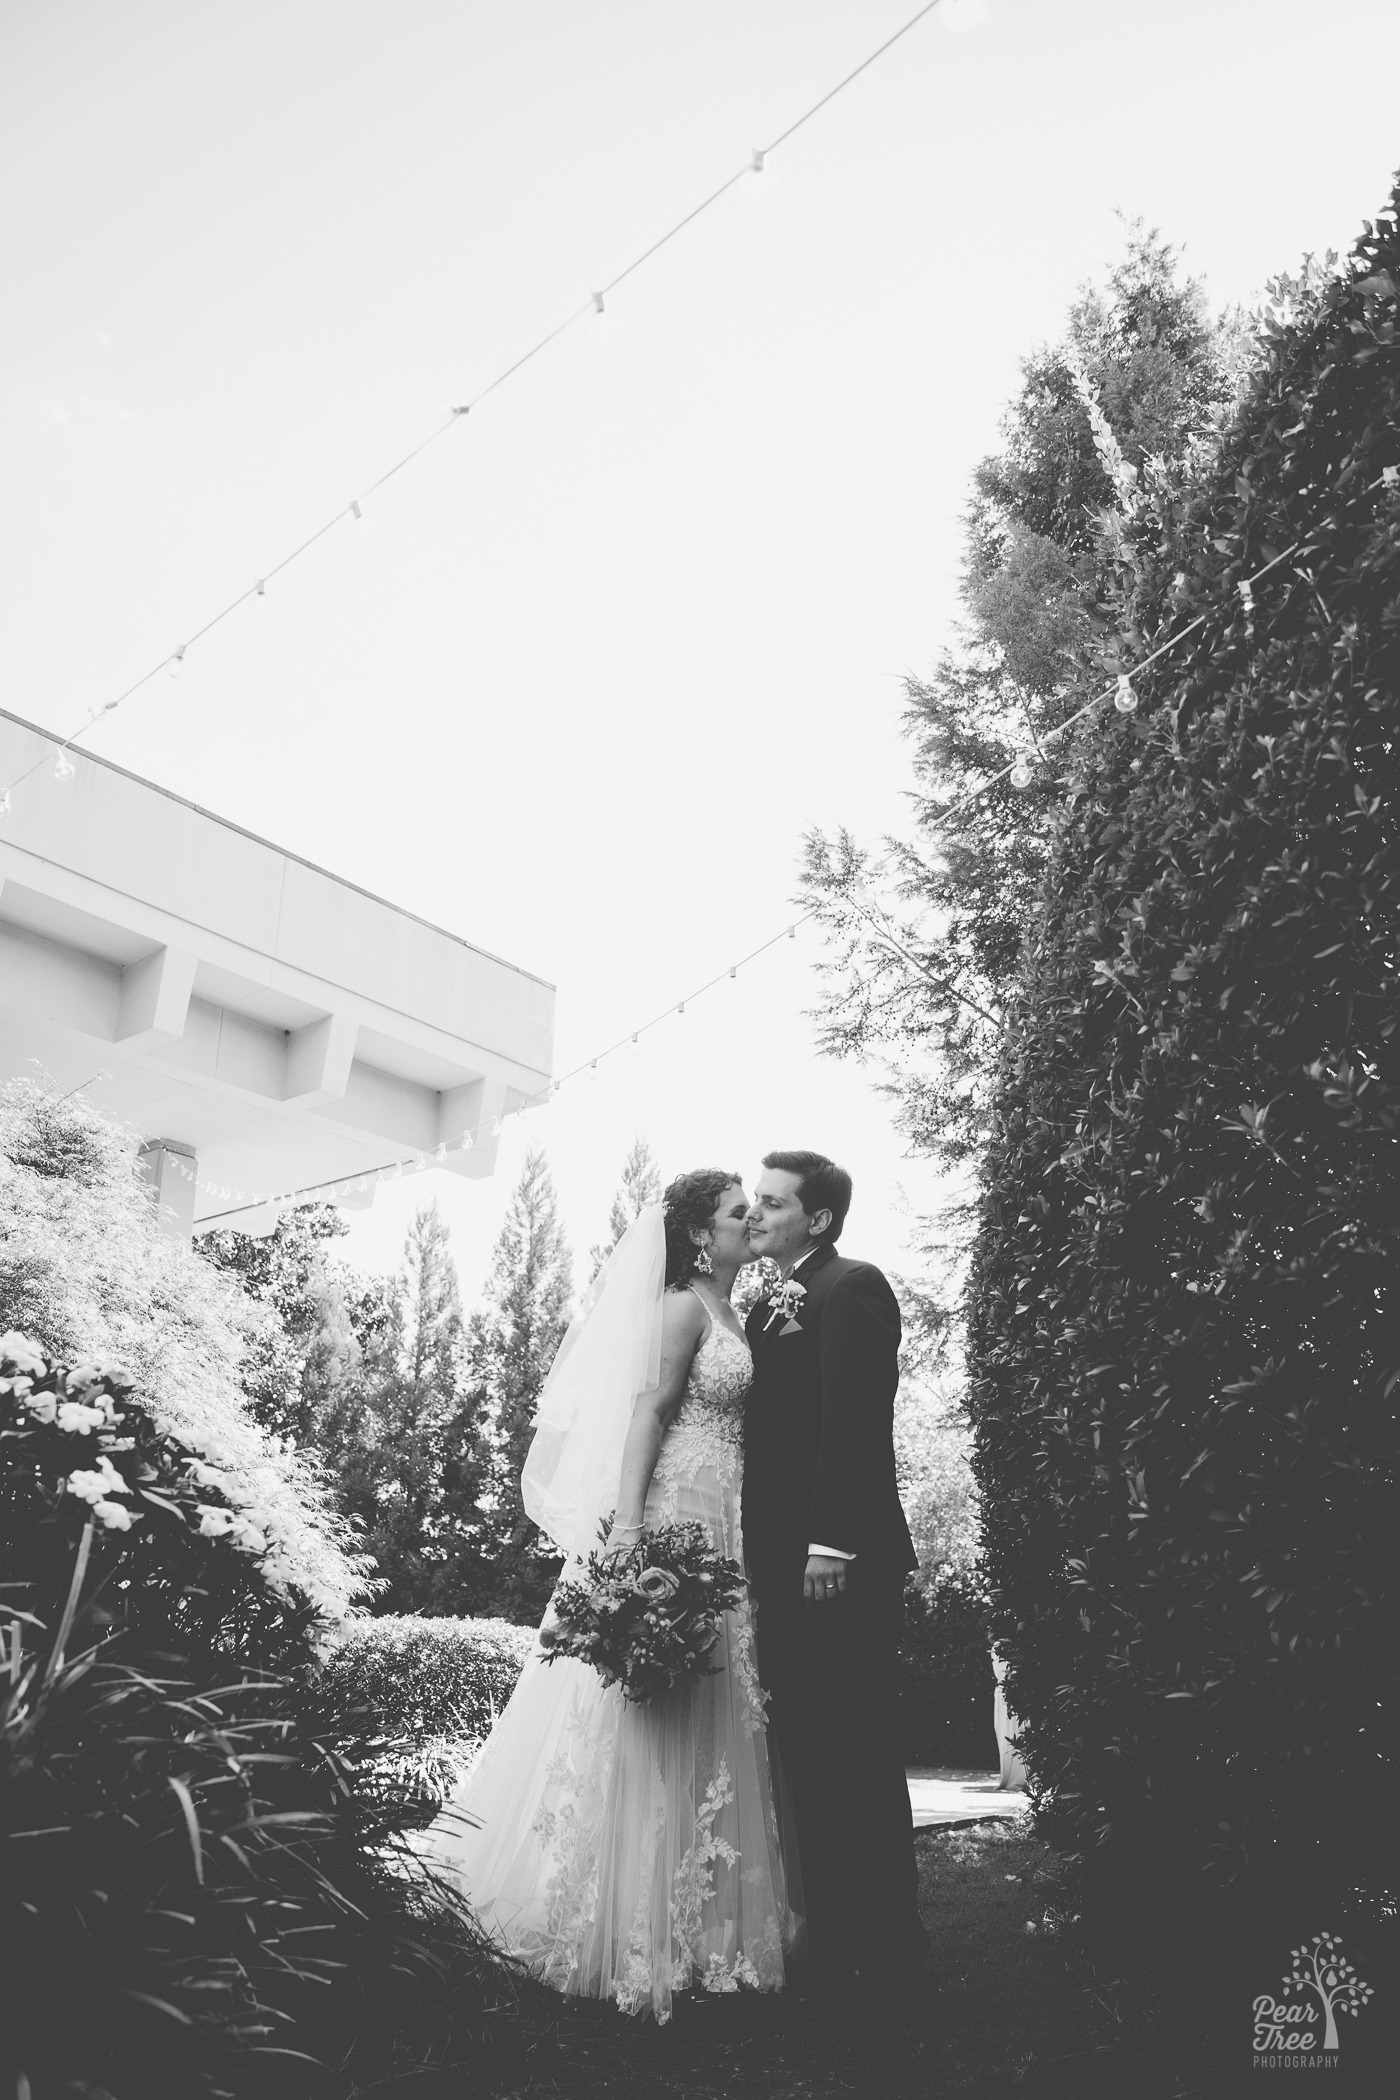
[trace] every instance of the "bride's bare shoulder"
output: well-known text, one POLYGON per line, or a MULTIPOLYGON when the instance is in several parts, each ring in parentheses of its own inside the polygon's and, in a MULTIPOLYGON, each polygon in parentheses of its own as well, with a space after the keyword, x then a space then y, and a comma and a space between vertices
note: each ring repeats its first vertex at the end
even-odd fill
POLYGON ((663 1301, 663 1335, 666 1340, 698 1339, 707 1323, 708 1315, 697 1294, 689 1289, 667 1289, 663 1301))

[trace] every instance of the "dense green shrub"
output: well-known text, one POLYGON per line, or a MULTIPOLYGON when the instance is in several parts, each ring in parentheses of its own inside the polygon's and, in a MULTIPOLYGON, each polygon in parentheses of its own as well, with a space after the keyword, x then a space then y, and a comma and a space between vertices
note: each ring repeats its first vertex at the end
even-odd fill
POLYGON ((987 1602, 978 1580, 967 1572, 952 1572, 930 1586, 912 1580, 908 1588, 896 1672, 896 1713, 905 1763, 993 1768, 998 1760, 994 1724, 994 1678, 990 1659, 987 1602))
POLYGON ((215 1469, 159 1426, 124 1376, 90 1364, 65 1367, 14 1333, 0 1340, 0 2087, 40 2099, 76 2091, 142 2100, 224 2091, 262 2096, 306 2085, 306 2056, 342 2045, 348 2009, 378 1969, 415 1960, 402 1894, 385 1864, 410 1805, 359 1776, 374 1747, 355 1740, 352 1722, 321 1736, 307 1727, 305 1682, 317 1676, 312 1605, 268 1582, 263 1534, 225 1492, 215 1469))
POLYGON ((1397 231, 1389 216, 1359 243, 1351 271, 1273 338, 1217 465, 1197 487, 1151 481, 1135 529, 1139 574, 1120 641, 1127 666, 1199 615, 1204 625, 1139 679, 1140 715, 1097 714, 1063 762, 1065 798, 1000 1089, 971 1299, 970 1370, 995 1635, 1010 1663, 1007 1692, 1049 1831, 1085 1855, 1100 1896, 1131 1886, 1138 1916, 1154 1912, 1153 1890, 1200 1887, 1295 1904, 1313 1930, 1321 1891, 1395 1880, 1396 1560, 1400 1544, 1394 1403, 1400 1364, 1400 369, 1396 340, 1397 231), (1238 584, 1298 542, 1248 594, 1238 584))
POLYGON ((378 1754, 384 1768, 434 1806, 445 1797, 509 1698, 535 1640, 534 1634, 504 1620, 386 1616, 347 1622, 324 1657, 320 1691, 329 1711, 367 1711, 384 1740, 378 1754))

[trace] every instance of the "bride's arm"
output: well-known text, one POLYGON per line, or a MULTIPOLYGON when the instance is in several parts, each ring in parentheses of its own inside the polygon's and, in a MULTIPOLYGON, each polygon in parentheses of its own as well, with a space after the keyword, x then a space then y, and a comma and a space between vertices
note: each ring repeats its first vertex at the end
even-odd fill
POLYGON ((638 1395, 624 1446, 614 1524, 609 1544, 627 1543, 642 1530, 647 1497, 664 1436, 679 1407, 690 1367, 705 1325, 706 1313, 693 1292, 667 1292, 663 1305, 662 1348, 658 1387, 638 1395))

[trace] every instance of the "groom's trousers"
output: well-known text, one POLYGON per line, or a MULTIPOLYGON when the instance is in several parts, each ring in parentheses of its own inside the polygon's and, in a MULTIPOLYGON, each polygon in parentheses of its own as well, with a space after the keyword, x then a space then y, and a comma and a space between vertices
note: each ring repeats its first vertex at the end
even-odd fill
POLYGON ((869 1982, 898 1981, 916 1963, 922 1943, 910 1805, 894 1714, 894 1677, 905 1581, 904 1571, 856 1561, 849 1566, 845 1596, 819 1602, 803 1598, 804 1563, 751 1569, 756 1601, 760 1674, 770 1699, 769 1717, 795 1820, 812 1967, 818 1977, 839 1981, 854 1968, 869 1982))

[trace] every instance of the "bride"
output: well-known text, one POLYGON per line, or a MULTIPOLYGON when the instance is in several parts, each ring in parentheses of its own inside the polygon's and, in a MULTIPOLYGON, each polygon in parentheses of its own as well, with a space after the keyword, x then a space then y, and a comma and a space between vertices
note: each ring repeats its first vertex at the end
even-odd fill
MULTIPOLYGON (((709 1675, 693 1675, 656 1703, 629 1704, 586 1663, 534 1653, 474 1765, 427 1833, 428 1859, 469 1901, 485 1929, 548 1985, 667 2021, 676 1991, 780 1990, 799 1929, 791 1847, 785 1872, 755 1659, 752 1609, 746 1601, 724 1616, 709 1675)), ((566 1556, 566 1580, 598 1545, 600 1520, 617 1509, 609 1544, 625 1548, 656 1524, 700 1520, 718 1551, 741 1562, 742 1405, 752 1376, 749 1349, 729 1299, 739 1268, 751 1260, 745 1192, 735 1175, 704 1169, 680 1176, 629 1228, 572 1322, 544 1387, 521 1485, 525 1509, 566 1556)))

